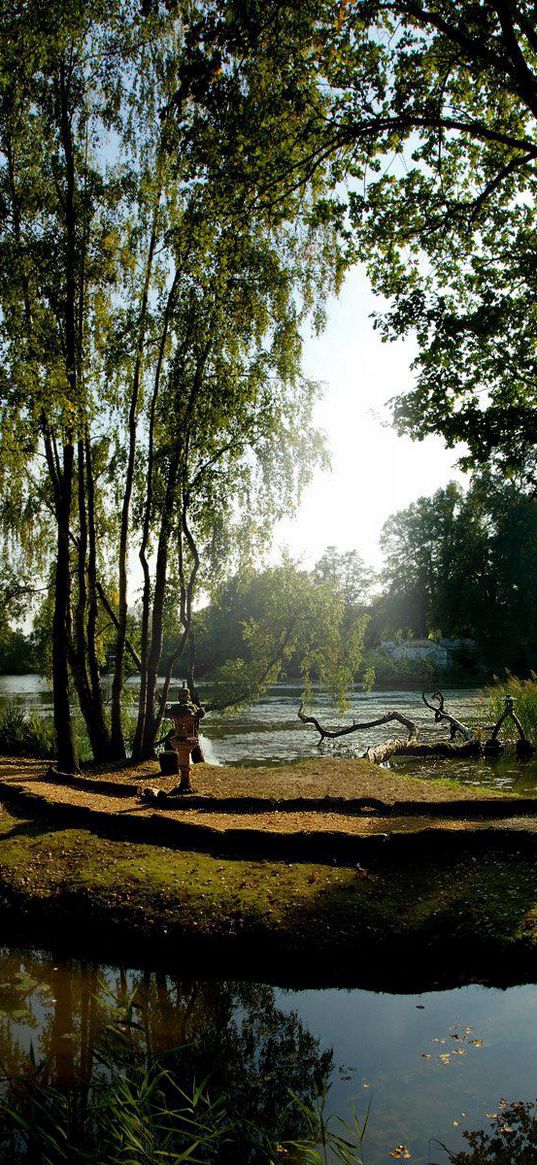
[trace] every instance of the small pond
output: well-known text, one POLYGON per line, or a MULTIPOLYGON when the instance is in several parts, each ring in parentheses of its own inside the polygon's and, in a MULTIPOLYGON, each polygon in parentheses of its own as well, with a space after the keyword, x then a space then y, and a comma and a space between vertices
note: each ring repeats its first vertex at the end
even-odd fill
POLYGON ((364 1148, 367 1165, 389 1165, 395 1145, 405 1144, 415 1165, 449 1161, 438 1142, 455 1151, 464 1146, 463 1131, 490 1125, 486 1113, 502 1112, 502 1101, 533 1101, 537 1095, 537 985, 525 985, 503 990, 472 984, 457 989, 394 996, 365 990, 290 990, 259 983, 187 980, 179 975, 59 960, 41 951, 0 950, 0 1055, 3 1071, 11 1076, 28 1070, 31 1044, 37 1061, 47 1061, 49 1079, 65 1088, 77 1080, 89 1080, 95 1068, 94 1049, 107 1016, 101 1001, 106 988, 113 1000, 134 994, 143 1045, 153 1051, 175 1049, 171 1062, 180 1080, 209 1078, 214 1093, 228 1087, 256 1123, 270 1122, 289 1100, 288 1088, 309 1099, 317 1093, 319 1077, 329 1073, 328 1108, 344 1117, 371 1109, 364 1148))

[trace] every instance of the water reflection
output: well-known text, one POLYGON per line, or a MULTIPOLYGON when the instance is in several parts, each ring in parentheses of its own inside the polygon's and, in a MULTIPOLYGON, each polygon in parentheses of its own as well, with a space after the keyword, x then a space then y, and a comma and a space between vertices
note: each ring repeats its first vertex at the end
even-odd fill
MULTIPOLYGON (((109 1018, 111 1001, 134 999, 140 1044, 145 1059, 160 1054, 176 1085, 190 1093, 193 1080, 206 1081, 210 1097, 226 1096, 232 1113, 234 1134, 229 1146, 219 1148, 218 1162, 267 1161, 259 1145, 251 1157, 244 1154, 254 1129, 280 1141, 301 1135, 299 1111, 290 1098, 290 1089, 308 1105, 316 1099, 326 1073, 330 1073, 329 1109, 348 1119, 355 1104, 362 1118, 371 1100, 371 1112, 364 1150, 366 1165, 386 1165, 394 1148, 405 1144, 415 1165, 449 1160, 448 1150, 458 1165, 489 1165, 489 1156, 476 1156, 479 1139, 470 1140, 465 1148, 475 1155, 463 1158, 463 1131, 489 1130, 505 1139, 515 1135, 499 1131, 514 1124, 505 1111, 513 1101, 531 1102, 536 1094, 537 988, 529 985, 502 991, 473 985, 455 990, 400 996, 361 990, 284 990, 260 984, 186 979, 159 971, 128 970, 73 961, 57 962, 43 952, 21 953, 0 950, 0 1058, 3 1074, 11 1077, 28 1072, 31 1045, 49 1083, 65 1091, 93 1079, 98 1068, 96 1049, 109 1018), (447 1147, 442 1156, 436 1140, 447 1147)), ((520 1156, 521 1165, 534 1161, 520 1156)))
POLYGON ((233 1135, 229 1131, 216 1159, 222 1165, 236 1161, 239 1147, 245 1164, 267 1159, 259 1154, 264 1143, 286 1140, 301 1133, 300 1109, 290 1103, 290 1091, 311 1107, 332 1067, 332 1051, 323 1049, 294 1010, 279 1009, 274 987, 249 983, 184 981, 160 972, 126 970, 71 962, 54 963, 45 955, 4 952, 0 963, 0 1059, 3 1077, 15 1078, 31 1071, 30 1050, 35 1062, 43 1065, 42 1080, 67 1094, 92 1080, 99 1064, 96 1050, 115 1009, 132 1001, 139 1044, 145 1063, 157 1055, 176 1087, 191 1095, 194 1082, 206 1081, 211 1096, 225 1098, 233 1113, 233 1135), (243 1154, 251 1139, 251 1128, 256 1130, 250 1154, 243 1154))

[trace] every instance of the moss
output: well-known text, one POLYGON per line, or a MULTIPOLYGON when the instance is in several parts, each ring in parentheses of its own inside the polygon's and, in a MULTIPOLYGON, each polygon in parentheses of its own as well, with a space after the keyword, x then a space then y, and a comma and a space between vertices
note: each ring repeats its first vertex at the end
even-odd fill
POLYGON ((456 859, 439 851, 434 857, 406 858, 370 869, 272 861, 242 861, 102 838, 82 829, 60 829, 49 824, 16 818, 4 811, 0 815, 0 899, 7 915, 27 918, 30 928, 41 923, 40 934, 61 925, 71 935, 115 935, 115 948, 134 943, 147 952, 166 945, 172 951, 185 940, 243 940, 282 953, 300 952, 335 959, 337 952, 390 946, 395 953, 409 944, 448 940, 461 963, 470 944, 480 943, 503 953, 520 948, 527 954, 537 950, 537 860, 530 854, 500 850, 477 854, 461 838, 461 851, 456 859))

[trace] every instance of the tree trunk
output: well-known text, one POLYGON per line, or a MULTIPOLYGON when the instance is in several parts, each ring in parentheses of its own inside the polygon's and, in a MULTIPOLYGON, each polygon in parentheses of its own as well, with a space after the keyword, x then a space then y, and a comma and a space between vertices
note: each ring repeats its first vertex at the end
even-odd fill
POLYGON ((57 557, 55 575, 55 596, 53 622, 52 663, 54 722, 57 746, 57 762, 59 771, 68 774, 78 772, 78 758, 72 723, 69 696, 68 630, 70 604, 70 540, 69 533, 74 450, 72 444, 64 447, 64 462, 62 480, 62 495, 57 515, 58 522, 57 539, 57 557))
POLYGON ((149 759, 153 754, 157 726, 155 714, 155 694, 162 648, 163 630, 163 612, 166 588, 168 557, 168 544, 172 526, 173 508, 176 491, 180 455, 178 451, 170 468, 158 542, 151 626, 151 638, 144 681, 145 708, 143 718, 143 730, 138 748, 140 759, 149 759))
POLYGON ((138 329, 137 346, 129 413, 129 440, 125 486, 122 505, 119 552, 118 599, 118 622, 116 642, 116 653, 112 693, 111 716, 111 736, 112 754, 117 759, 125 758, 125 748, 121 720, 121 700, 124 678, 124 663, 128 605, 127 596, 127 565, 130 510, 134 479, 137 433, 137 414, 142 372, 143 352, 146 332, 149 296, 157 236, 157 229, 160 195, 155 208, 147 258, 138 329))

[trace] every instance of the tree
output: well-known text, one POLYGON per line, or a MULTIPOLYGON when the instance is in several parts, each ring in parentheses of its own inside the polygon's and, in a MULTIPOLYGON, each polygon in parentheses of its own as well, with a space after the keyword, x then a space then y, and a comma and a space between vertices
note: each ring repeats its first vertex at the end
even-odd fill
POLYGON ((320 582, 331 583, 337 591, 342 591, 349 606, 358 609, 364 609, 367 605, 375 578, 373 571, 365 564, 360 554, 355 550, 340 552, 333 546, 329 546, 316 564, 314 570, 314 578, 320 582))
POLYGON ((310 66, 297 69, 315 6, 253 5, 247 17, 240 4, 190 6, 187 10, 83 0, 76 6, 2 5, 0 136, 2 415, 1 473, 7 501, 3 532, 29 556, 36 527, 53 585, 52 670, 59 769, 70 772, 78 765, 69 708, 69 682, 73 681, 96 759, 120 758, 126 751, 120 722, 126 666, 135 665, 142 677, 135 754, 151 752, 164 706, 154 698, 160 659, 164 605, 175 586, 183 634, 166 666, 166 680, 188 641, 195 588, 225 550, 224 529, 245 499, 252 499, 250 538, 284 505, 292 505, 320 447, 314 439, 310 460, 304 455, 314 389, 300 374, 300 324, 316 308, 318 289, 335 285, 341 272, 329 216, 312 214, 323 173, 307 178, 296 193, 285 188, 245 214, 245 195, 255 180, 255 156, 261 142, 268 161, 276 148, 292 151, 301 127, 312 119, 304 95, 319 103, 310 66), (129 572, 135 552, 140 558, 143 580, 140 643, 129 639, 129 572), (104 631, 111 622, 116 630, 110 723, 104 707, 99 675, 104 631))
POLYGON ((439 629, 446 635, 472 636, 483 623, 483 606, 487 605, 486 588, 489 575, 489 544, 482 506, 472 494, 466 496, 454 482, 428 498, 422 497, 405 510, 393 515, 383 527, 381 542, 386 562, 383 578, 386 589, 383 614, 387 621, 386 631, 407 627, 421 637, 439 629))
POLYGON ((473 638, 489 667, 526 671, 537 664, 537 622, 535 618, 537 563, 537 503, 510 483, 500 484, 493 478, 478 480, 466 494, 454 483, 391 517, 383 528, 382 542, 386 563, 383 575, 384 590, 373 608, 372 625, 381 634, 393 634, 399 629, 409 629, 413 635, 425 636, 438 631, 451 638, 473 638))
POLYGON ((417 335, 416 388, 395 404, 396 426, 419 438, 430 432, 441 432, 450 447, 462 441, 467 447, 466 466, 496 465, 536 489, 535 459, 537 385, 535 355, 535 200, 537 173, 537 42, 534 5, 527 0, 468 0, 455 6, 450 0, 368 0, 340 6, 338 20, 326 29, 325 54, 327 77, 333 87, 332 108, 315 156, 327 149, 355 181, 348 200, 356 253, 367 262, 374 288, 389 299, 389 308, 379 323, 385 336, 417 335))
POLYGON ((300 677, 307 688, 311 680, 319 682, 343 699, 360 665, 366 619, 363 609, 349 609, 344 587, 320 580, 288 559, 278 566, 257 570, 243 570, 217 588, 209 605, 195 616, 191 646, 198 678, 209 691, 208 709, 221 708, 252 702, 268 685, 284 676, 300 677))

